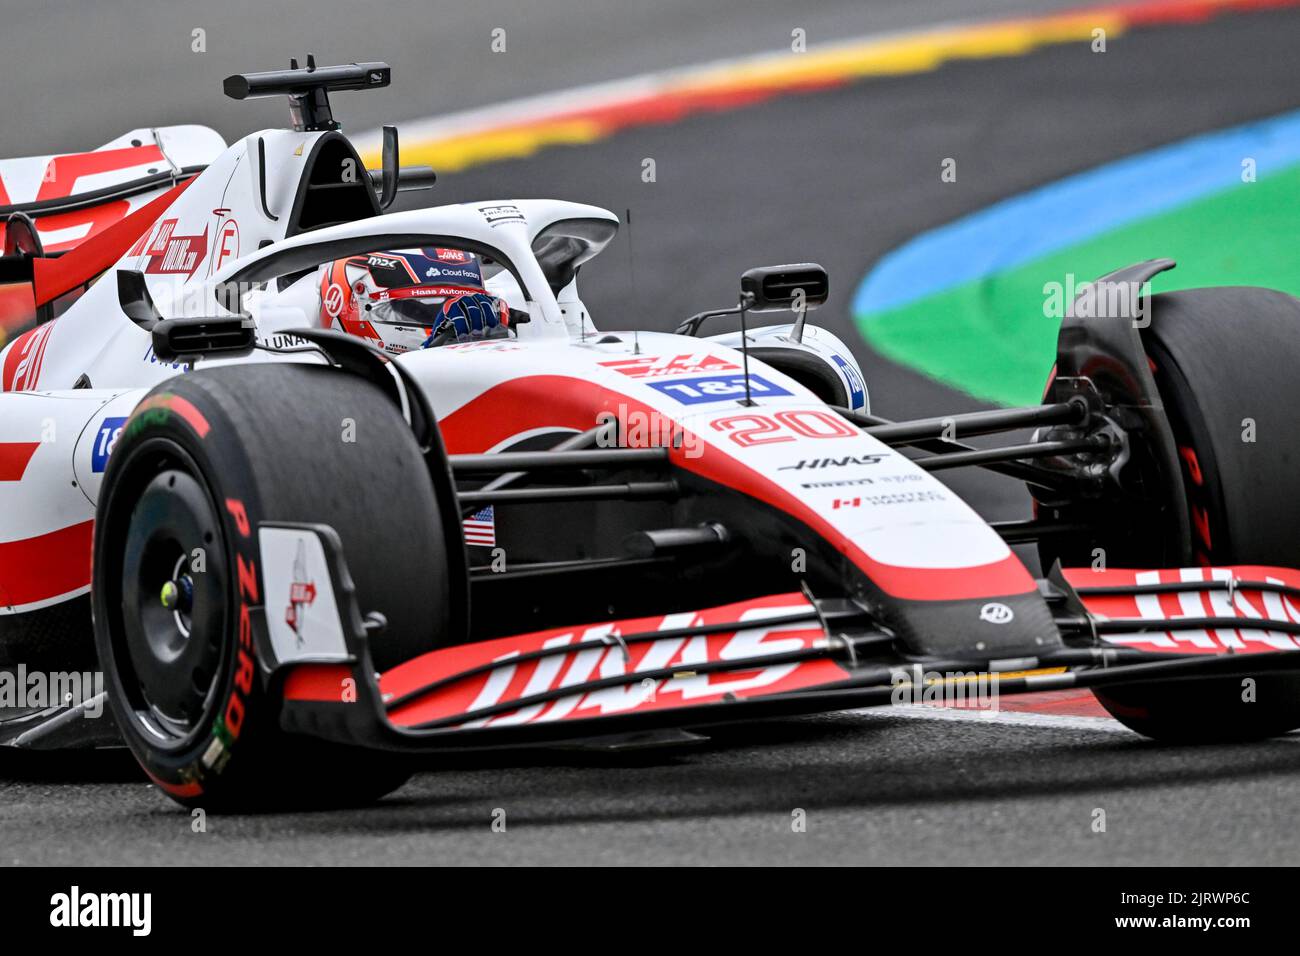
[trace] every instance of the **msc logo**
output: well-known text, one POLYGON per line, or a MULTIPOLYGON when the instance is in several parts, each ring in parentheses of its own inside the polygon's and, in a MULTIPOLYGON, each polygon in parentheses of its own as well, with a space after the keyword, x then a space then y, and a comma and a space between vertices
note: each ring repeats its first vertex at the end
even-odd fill
POLYGON ((1001 625, 1008 623, 1014 619, 1014 612, 1008 605, 998 602, 989 602, 982 607, 980 613, 980 619, 988 623, 1001 625))

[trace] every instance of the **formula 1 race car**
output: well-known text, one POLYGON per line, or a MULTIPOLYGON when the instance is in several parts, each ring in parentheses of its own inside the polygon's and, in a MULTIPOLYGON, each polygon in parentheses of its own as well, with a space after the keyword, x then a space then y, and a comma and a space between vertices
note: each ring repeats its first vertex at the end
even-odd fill
POLYGON ((0 689, 0 741, 33 748, 126 742, 156 785, 183 804, 210 807, 355 803, 377 798, 405 780, 414 754, 561 743, 653 742, 711 724, 887 704, 989 680, 1000 694, 1089 687, 1120 722, 1154 739, 1191 742, 1258 739, 1300 728, 1300 508, 1297 504, 1300 300, 1246 287, 1149 295, 1149 280, 1174 263, 1155 259, 1085 286, 1062 325, 1043 404, 900 422, 873 415, 861 370, 842 341, 805 319, 827 297, 827 274, 813 263, 759 268, 742 275, 738 305, 692 316, 675 333, 598 330, 578 293, 578 272, 614 239, 619 219, 603 209, 568 202, 512 199, 385 213, 401 190, 429 185, 431 171, 399 166, 396 130, 385 129, 382 170, 368 171, 331 114, 329 93, 388 85, 384 63, 321 67, 229 77, 229 96, 289 96, 294 129, 257 132, 230 146, 199 126, 140 130, 89 154, 1 161, 0 322, 12 337, 0 355, 0 689), (954 467, 983 467, 1026 485, 1036 505, 1032 520, 988 523, 935 476, 954 467), (22 696, 80 671, 103 675, 103 693, 22 696), (1044 577, 1036 580, 1011 546, 1036 546, 1044 577), (968 438, 1033 429, 1027 439, 996 447, 968 438), (754 314, 792 310, 794 323, 751 328, 754 314), (729 315, 741 330, 703 337, 706 323, 729 315))

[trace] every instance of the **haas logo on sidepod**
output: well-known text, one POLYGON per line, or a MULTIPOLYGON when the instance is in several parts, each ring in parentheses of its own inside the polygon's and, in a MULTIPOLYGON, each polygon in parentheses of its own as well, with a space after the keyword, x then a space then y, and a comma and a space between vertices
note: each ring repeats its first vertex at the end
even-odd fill
POLYGON ((49 322, 20 336, 10 347, 5 357, 1 383, 4 391, 23 391, 36 389, 39 378, 48 339, 54 327, 54 322, 49 322))

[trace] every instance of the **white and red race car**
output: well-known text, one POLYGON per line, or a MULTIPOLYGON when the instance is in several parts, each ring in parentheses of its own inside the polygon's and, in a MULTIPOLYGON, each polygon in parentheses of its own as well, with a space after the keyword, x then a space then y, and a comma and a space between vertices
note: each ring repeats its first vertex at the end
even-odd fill
POLYGON ((674 334, 600 330, 578 294, 578 272, 614 238, 619 220, 604 209, 561 201, 494 201, 385 213, 401 188, 428 184, 428 171, 399 168, 395 132, 386 132, 384 170, 369 173, 331 116, 328 92, 387 85, 389 67, 371 63, 231 76, 229 96, 288 95, 295 128, 254 133, 229 147, 199 126, 140 130, 89 154, 0 161, 5 256, 0 262, 0 373, 0 687, 85 669, 103 674, 104 693, 35 703, 0 699, 0 742, 37 748, 126 741, 152 780, 181 803, 208 807, 371 800, 400 784, 412 755, 472 747, 664 739, 712 723, 935 698, 977 684, 1005 694, 1087 686, 1127 725, 1156 739, 1252 739, 1300 727, 1300 552, 1294 474, 1300 455, 1291 411, 1300 399, 1300 301, 1262 289, 1217 289, 1147 296, 1144 285, 1172 262, 1145 262, 1088 285, 1060 330, 1058 358, 1042 405, 896 423, 872 415, 861 371, 842 341, 804 319, 828 292, 825 271, 810 264, 753 269, 742 277, 739 305, 691 317, 674 334), (338 328, 346 292, 366 307, 402 298, 353 277, 403 267, 405 287, 445 279, 436 262, 474 263, 474 288, 501 307, 497 335, 424 348, 390 332, 432 333, 417 317, 338 328), (989 524, 934 475, 952 467, 985 467, 1027 485, 1038 504, 1033 520, 989 524), (973 448, 967 438, 1029 428, 1031 441, 973 448), (1010 545, 1035 542, 1048 575, 1037 581, 1010 545), (700 337, 706 320, 737 316, 742 332, 700 337), (750 328, 755 312, 795 311, 795 323, 750 328), (106 697, 113 720, 91 719, 106 697))

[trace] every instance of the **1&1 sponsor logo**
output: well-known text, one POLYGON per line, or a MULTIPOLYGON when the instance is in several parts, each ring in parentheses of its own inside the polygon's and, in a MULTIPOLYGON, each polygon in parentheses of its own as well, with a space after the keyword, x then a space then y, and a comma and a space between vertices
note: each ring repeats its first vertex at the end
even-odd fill
MULTIPOLYGON (((650 387, 674 399, 679 403, 690 405, 717 402, 744 398, 746 393, 745 375, 739 374, 700 378, 669 382, 648 382, 650 387)), ((790 392, 756 375, 749 375, 749 393, 755 397, 792 396, 790 392)))
POLYGON ((111 453, 127 421, 127 417, 114 417, 104 419, 100 426, 93 445, 91 463, 92 473, 99 474, 105 471, 111 453))

